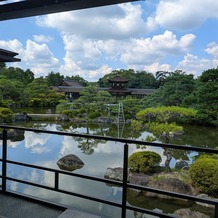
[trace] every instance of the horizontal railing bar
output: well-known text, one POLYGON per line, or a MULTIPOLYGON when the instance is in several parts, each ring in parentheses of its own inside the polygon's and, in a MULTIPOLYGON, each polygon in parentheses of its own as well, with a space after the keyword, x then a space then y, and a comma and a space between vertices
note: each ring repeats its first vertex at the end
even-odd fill
MULTIPOLYGON (((209 203, 214 205, 218 203, 218 201, 214 200, 207 199, 201 198, 196 197, 184 194, 167 191, 162 190, 154 188, 137 185, 129 183, 127 184, 128 188, 144 190, 142 191, 148 191, 161 194, 169 195, 175 197, 182 198, 184 199, 197 201, 205 203, 209 203)), ((16 164, 14 165, 19 165, 27 167, 36 168, 42 170, 50 171, 55 173, 55 172, 66 175, 73 176, 77 177, 91 180, 100 182, 114 184, 122 187, 122 182, 111 180, 98 178, 84 175, 77 174, 69 172, 62 171, 60 170, 43 167, 29 164, 19 162, 8 160, 7 163, 16 164)))
MULTIPOLYGON (((190 200, 205 203, 213 205, 217 205, 218 203, 218 201, 217 200, 213 200, 201 198, 184 194, 167 191, 146 187, 135 185, 129 184, 128 182, 127 186, 130 188, 143 190, 161 194, 175 197, 184 199, 185 200, 190 200)), ((60 189, 56 189, 53 187, 42 185, 35 183, 22 180, 13 178, 11 177, 7 177, 6 179, 16 182, 18 182, 33 186, 59 192, 72 195, 83 198, 96 201, 94 200, 98 199, 97 201, 102 203, 106 203, 106 204, 110 202, 110 205, 120 207, 122 206, 118 204, 108 201, 104 201, 104 200, 88 196, 75 193, 60 189)))
POLYGON ((42 130, 32 128, 28 128, 13 126, 4 125, 0 125, 0 128, 7 129, 16 129, 20 130, 36 132, 43 133, 61 135, 75 137, 79 137, 97 139, 109 141, 120 142, 130 144, 135 144, 151 146, 160 147, 170 148, 184 150, 188 150, 200 152, 204 152, 209 153, 218 154, 218 149, 206 148, 197 147, 193 146, 189 146, 172 144, 158 143, 142 141, 137 140, 125 139, 110 137, 104 136, 100 136, 85 134, 72 133, 56 131, 42 130))
MULTIPOLYGON (((218 207, 218 200, 206 198, 202 198, 185 194, 168 191, 163 190, 149 187, 132 184, 130 183, 124 184, 124 182, 112 180, 93 177, 60 170, 38 166, 30 164, 9 160, 5 160, 1 157, 0 161, 5 164, 11 164, 23 166, 51 172, 55 173, 56 179, 53 179, 56 181, 54 185, 49 187, 45 185, 18 179, 11 177, 4 176, 5 181, 8 180, 16 182, 49 190, 77 197, 96 202, 102 203, 113 206, 130 210, 133 210, 147 214, 154 215, 162 217, 176 217, 171 214, 165 214, 160 212, 137 207, 129 205, 125 205, 123 202, 119 203, 101 199, 65 190, 59 188, 57 179, 59 176, 57 175, 67 175, 99 182, 118 185, 122 187, 123 191, 126 191, 126 188, 136 189, 160 194, 174 197, 182 199, 205 203, 210 204, 215 206, 216 211, 218 207)), ((97 139, 108 141, 120 142, 126 144, 144 145, 151 146, 169 148, 173 149, 188 150, 209 153, 218 154, 218 149, 206 148, 188 146, 180 145, 149 142, 135 140, 129 139, 121 139, 110 137, 91 135, 85 134, 69 133, 57 131, 42 130, 30 128, 18 127, 14 126, 0 125, 0 128, 4 128, 3 132, 7 129, 14 129, 26 131, 30 131, 40 133, 52 134, 65 136, 86 138, 97 139)), ((4 178, 1 174, 0 178, 4 178)), ((5 192, 9 192, 6 189, 5 192)))
POLYGON ((45 189, 52 191, 55 191, 61 193, 70 195, 86 199, 99 202, 101 203, 108 204, 113 206, 120 207, 121 209, 122 205, 121 204, 105 200, 104 200, 97 198, 84 195, 68 191, 61 189, 56 189, 53 187, 51 187, 35 183, 22 180, 10 177, 7 177, 6 179, 11 181, 18 182, 24 184, 33 186, 45 189))
POLYGON ((173 192, 159 189, 148 187, 136 185, 128 183, 128 185, 127 183, 128 188, 137 189, 145 191, 153 192, 156 193, 166 195, 175 197, 189 200, 196 201, 204 203, 213 204, 211 205, 216 205, 218 204, 218 200, 214 200, 206 198, 200 198, 198 197, 185 194, 173 192))
POLYGON ((55 169, 39 166, 25 163, 19 162, 8 160, 7 159, 6 163, 10 163, 11 164, 23 166, 27 167, 34 168, 42 170, 44 170, 52 172, 66 175, 73 176, 77 177, 91 180, 99 182, 109 183, 111 184, 118 185, 122 186, 123 183, 119 181, 117 181, 106 179, 99 178, 85 175, 73 173, 72 172, 68 172, 55 169))
MULTIPOLYGON (((5 178, 8 180, 10 180, 15 182, 19 182, 28 185, 35 186, 41 188, 47 189, 53 191, 54 191, 65 194, 70 195, 88 200, 94 201, 97 202, 102 203, 113 206, 117 207, 122 208, 122 204, 100 199, 98 198, 93 197, 80 194, 71 192, 66 190, 61 189, 57 189, 50 187, 34 183, 17 179, 9 177, 5 178)), ((135 211, 141 212, 147 214, 156 215, 164 218, 165 217, 172 217, 174 218, 175 216, 166 215, 163 213, 158 212, 146 209, 144 209, 132 206, 126 206, 127 209, 132 210, 137 210, 135 211)))

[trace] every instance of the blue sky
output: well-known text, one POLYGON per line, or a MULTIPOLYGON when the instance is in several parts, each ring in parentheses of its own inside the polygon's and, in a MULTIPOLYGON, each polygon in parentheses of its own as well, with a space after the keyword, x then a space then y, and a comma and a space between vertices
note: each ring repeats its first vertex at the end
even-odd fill
POLYGON ((142 70, 153 73, 161 70, 168 71, 182 70, 189 74, 193 74, 197 77, 205 70, 218 67, 218 0, 166 0, 162 1, 154 0, 143 1, 76 11, 53 14, 42 16, 3 21, 0 22, 0 47, 18 52, 22 61, 20 63, 6 64, 9 66, 19 67, 23 69, 31 69, 34 73, 36 77, 45 76, 51 71, 60 73, 66 76, 79 75, 89 81, 96 81, 113 70, 120 69, 129 69, 142 70))

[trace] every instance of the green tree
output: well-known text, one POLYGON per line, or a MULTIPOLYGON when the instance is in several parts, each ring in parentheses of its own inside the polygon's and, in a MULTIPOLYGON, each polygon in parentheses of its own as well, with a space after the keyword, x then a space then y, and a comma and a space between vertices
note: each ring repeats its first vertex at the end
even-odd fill
POLYGON ((2 122, 8 123, 12 122, 14 115, 12 111, 8 108, 6 108, 0 107, 0 118, 4 121, 2 122))
POLYGON ((60 94, 55 92, 49 88, 47 83, 46 79, 42 78, 37 78, 27 86, 24 91, 24 96, 26 100, 26 103, 30 105, 31 106, 54 106, 58 103, 60 99, 63 99, 63 95, 60 94))
POLYGON ((8 68, 4 68, 1 72, 0 74, 4 76, 8 79, 10 80, 14 80, 19 81, 25 85, 25 86, 32 82, 34 80, 34 76, 33 72, 28 69, 25 71, 19 68, 10 67, 8 68))
POLYGON ((218 68, 215 69, 210 69, 206 71, 204 71, 200 77, 198 79, 196 86, 196 90, 193 94, 192 98, 191 98, 193 106, 197 108, 199 112, 196 118, 204 123, 211 124, 217 126, 218 126, 218 68))
POLYGON ((189 170, 189 173, 193 183, 198 189, 204 193, 214 195, 212 196, 217 197, 218 195, 218 158, 217 156, 213 156, 203 155, 197 159, 195 163, 192 164, 189 170))
POLYGON ((18 96, 19 98, 19 91, 20 83, 17 83, 9 80, 4 77, 0 77, 0 90, 1 98, 2 102, 4 100, 15 100, 18 96))
POLYGON ((111 72, 112 73, 106 75, 102 78, 99 79, 98 84, 101 87, 110 87, 110 85, 107 80, 115 77, 118 76, 126 79, 130 81, 128 82, 127 87, 130 88, 154 88, 156 83, 156 81, 154 75, 150 73, 148 73, 144 71, 135 71, 132 69, 130 69, 126 70, 123 69, 119 70, 115 70, 111 72))
POLYGON ((172 73, 164 71, 157 71, 155 75, 156 82, 156 86, 159 87, 163 85, 164 85, 165 81, 166 81, 167 77, 168 76, 172 73))
POLYGON ((72 77, 67 76, 66 79, 67 79, 79 82, 81 85, 85 87, 86 86, 90 85, 89 82, 84 79, 78 75, 74 76, 70 76, 72 77))
POLYGON ((84 90, 80 92, 81 97, 80 95, 79 99, 75 100, 73 104, 74 105, 78 107, 76 108, 82 108, 87 111, 88 114, 91 110, 92 109, 94 109, 94 104, 97 93, 97 88, 93 86, 86 86, 84 90))
POLYGON ((141 107, 140 102, 139 100, 130 96, 128 96, 124 99, 120 101, 123 103, 123 107, 125 118, 126 119, 132 119, 139 110, 140 112, 141 107))
POLYGON ((187 97, 188 96, 194 91, 195 87, 195 81, 193 75, 187 75, 186 73, 178 71, 174 71, 176 72, 171 73, 166 77, 162 86, 161 85, 154 94, 147 96, 145 96, 142 100, 142 104, 144 108, 150 107, 167 106, 188 106, 185 102, 187 97))
MULTIPOLYGON (((175 106, 171 107, 166 107, 162 106, 164 107, 152 108, 148 108, 144 110, 139 111, 136 115, 136 120, 132 123, 132 127, 136 129, 141 128, 146 128, 158 137, 164 137, 165 139, 165 143, 169 143, 169 139, 179 132, 182 132, 183 130, 182 126, 177 125, 176 122, 179 121, 181 122, 185 118, 191 118, 195 116, 197 112, 198 111, 192 110, 194 109, 183 108, 175 106)), ((166 155, 167 159, 166 158, 165 165, 169 172, 170 170, 171 153, 168 149, 164 148, 164 155, 166 155)))
POLYGON ((107 111, 107 105, 113 103, 114 99, 109 92, 105 91, 98 91, 94 99, 95 105, 96 105, 96 109, 102 112, 105 111, 107 111))
POLYGON ((64 76, 62 75, 60 75, 59 71, 58 73, 50 72, 46 77, 47 83, 49 87, 52 86, 57 86, 64 78, 64 76))

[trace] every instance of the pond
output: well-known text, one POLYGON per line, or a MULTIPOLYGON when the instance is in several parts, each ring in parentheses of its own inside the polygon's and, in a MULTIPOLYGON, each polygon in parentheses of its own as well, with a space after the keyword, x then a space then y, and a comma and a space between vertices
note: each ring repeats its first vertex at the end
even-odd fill
MULTIPOLYGON (((73 171, 76 173, 104 178, 104 174, 108 168, 122 167, 123 159, 123 145, 120 143, 116 143, 100 140, 96 141, 75 137, 61 136, 35 133, 26 131, 24 135, 25 140, 17 141, 8 141, 8 159, 56 169, 59 169, 56 163, 62 157, 68 154, 74 154, 80 158, 85 164, 83 168, 73 171)), ((16 123, 12 125, 56 131, 63 131, 77 133, 84 133, 96 135, 118 137, 141 140, 145 139, 147 135, 151 135, 151 133, 144 131, 136 133, 132 131, 129 125, 121 126, 105 124, 93 124, 89 125, 83 124, 57 123, 27 122, 29 123, 16 123)), ((107 214, 110 218, 120 217, 120 210, 113 207, 105 206, 104 204, 96 203, 74 197, 70 197, 63 194, 57 193, 47 190, 36 188, 26 185, 22 185, 15 182, 11 182, 8 187, 11 190, 16 191, 71 206, 102 215, 107 214)), ((76 178, 70 178, 67 176, 60 176, 60 188, 69 191, 85 194, 104 199, 121 203, 122 191, 121 187, 112 187, 102 183, 96 182, 91 182, 87 180, 76 178)), ((202 127, 184 126, 185 134, 177 139, 172 139, 171 143, 182 144, 191 146, 208 147, 215 148, 218 144, 218 133, 216 128, 202 127)), ((166 200, 149 199, 130 189, 127 199, 129 204, 146 208, 153 209, 157 208, 166 212, 171 213, 180 208, 182 204, 173 203, 166 200)), ((53 174, 34 169, 9 165, 8 172, 10 176, 41 184, 53 185, 53 174)), ((194 157, 198 155, 196 152, 186 152, 179 150, 172 151, 173 158, 170 165, 173 169, 177 160, 182 159, 192 163, 194 157)), ((161 155, 162 159, 161 165, 164 165, 165 159, 162 148, 151 147, 147 146, 146 150, 154 151, 161 155)), ((208 209, 197 207, 194 203, 193 207, 202 212, 211 215, 211 213, 208 209)), ((131 145, 129 149, 129 156, 138 150, 135 145, 131 145)), ((128 212, 128 217, 143 217, 143 215, 138 213, 128 212)), ((190 203, 182 205, 182 207, 190 207, 190 203)))

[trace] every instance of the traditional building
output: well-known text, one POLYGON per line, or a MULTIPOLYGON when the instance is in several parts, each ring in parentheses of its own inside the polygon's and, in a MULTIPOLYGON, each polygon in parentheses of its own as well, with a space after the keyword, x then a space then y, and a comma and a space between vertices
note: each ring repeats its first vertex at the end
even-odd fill
POLYGON ((17 56, 18 54, 18 53, 10 51, 3 49, 0 48, 0 62, 18 62, 22 61, 14 56, 17 56))
POLYGON ((120 77, 118 76, 111 79, 108 79, 108 82, 111 83, 111 88, 107 89, 107 90, 111 95, 116 96, 122 96, 124 97, 131 94, 131 90, 127 89, 127 86, 128 80, 120 77))
POLYGON ((62 80, 61 83, 60 83, 56 86, 50 87, 52 88, 58 92, 63 93, 65 94, 66 98, 66 99, 70 100, 79 98, 80 94, 80 93, 84 88, 79 82, 70 80, 62 80))
MULTIPOLYGON (((113 96, 126 98, 124 97, 128 96, 128 95, 136 97, 141 98, 147 95, 151 94, 155 92, 155 89, 137 89, 127 88, 127 83, 128 85, 129 80, 116 76, 116 77, 107 80, 111 84, 111 88, 105 88, 99 87, 98 90, 101 91, 107 91, 113 96)), ((52 87, 52 88, 58 92, 64 93, 66 97, 66 99, 72 100, 77 98, 80 96, 80 92, 85 88, 79 82, 70 80, 63 80, 61 83, 56 86, 52 87)))

